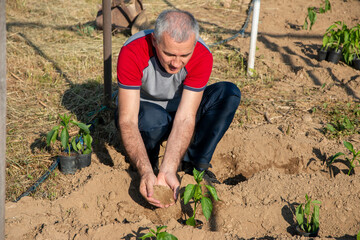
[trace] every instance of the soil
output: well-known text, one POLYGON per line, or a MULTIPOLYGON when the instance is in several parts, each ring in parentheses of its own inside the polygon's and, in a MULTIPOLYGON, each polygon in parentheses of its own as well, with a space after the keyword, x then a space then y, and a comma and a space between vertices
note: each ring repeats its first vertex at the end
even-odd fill
POLYGON ((173 192, 169 187, 160 185, 155 185, 154 188, 154 193, 153 198, 159 200, 161 204, 166 205, 168 205, 174 202, 173 193, 173 192))
MULTIPOLYGON (((318 16, 311 32, 301 29, 308 7, 321 5, 321 1, 294 0, 261 0, 261 7, 255 69, 262 74, 264 83, 272 80, 270 88, 261 88, 251 84, 244 86, 240 112, 253 120, 242 124, 234 122, 219 144, 212 159, 212 170, 222 184, 214 184, 221 201, 215 202, 212 217, 207 222, 199 210, 197 217, 205 223, 202 230, 183 225, 178 221, 192 214, 192 204, 184 205, 180 199, 172 206, 166 209, 158 209, 147 204, 138 192, 139 180, 136 173, 116 147, 104 144, 103 151, 98 151, 93 156, 91 165, 72 176, 63 176, 66 190, 63 196, 53 201, 24 197, 18 203, 6 202, 6 239, 136 239, 159 225, 166 225, 168 232, 184 240, 197 239, 301 239, 295 233, 296 222, 294 212, 299 203, 304 203, 306 193, 313 199, 321 201, 320 214, 320 231, 317 239, 354 239, 360 228, 360 186, 359 167, 352 175, 347 175, 347 168, 343 157, 330 168, 324 163, 339 150, 348 153, 342 143, 344 139, 327 139, 321 130, 326 123, 323 117, 312 109, 325 103, 344 102, 360 102, 360 72, 342 62, 335 64, 317 60, 317 50, 321 47, 323 33, 329 25, 340 20, 346 22, 349 27, 359 23, 360 0, 332 0, 332 11, 318 16), (110 159, 113 164, 103 164, 104 157, 110 159), (252 102, 251 109, 246 108, 248 102, 252 102)), ((249 48, 250 37, 238 37, 230 42, 236 49, 246 56, 249 48)), ((181 183, 180 194, 188 183, 194 183, 193 177, 179 171, 181 183)), ((356 134, 346 139, 354 144, 355 149, 360 149, 360 135, 356 134)), ((195 16, 203 20, 209 16, 206 8, 199 8, 195 16)), ((221 71, 222 67, 215 62, 214 71, 221 71)), ((250 33, 251 23, 245 34, 250 33)))

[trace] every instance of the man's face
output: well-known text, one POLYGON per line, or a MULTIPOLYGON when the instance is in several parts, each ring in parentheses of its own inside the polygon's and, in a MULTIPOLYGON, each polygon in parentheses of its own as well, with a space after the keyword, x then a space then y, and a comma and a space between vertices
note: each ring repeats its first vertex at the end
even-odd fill
POLYGON ((156 50, 157 55, 160 62, 163 68, 170 74, 174 74, 178 72, 187 64, 191 57, 193 53, 195 45, 195 34, 192 34, 189 39, 183 42, 179 43, 174 40, 170 37, 168 33, 164 32, 161 39, 160 43, 157 43, 154 37, 152 39, 153 44, 156 50))

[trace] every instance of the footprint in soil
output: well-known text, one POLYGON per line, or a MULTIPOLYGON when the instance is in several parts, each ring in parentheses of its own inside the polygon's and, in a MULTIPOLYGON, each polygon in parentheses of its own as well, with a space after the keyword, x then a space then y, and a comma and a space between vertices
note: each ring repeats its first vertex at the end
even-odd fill
POLYGON ((155 185, 154 188, 154 192, 153 197, 161 202, 161 204, 165 205, 172 204, 174 201, 173 196, 173 192, 169 187, 160 185, 155 185))

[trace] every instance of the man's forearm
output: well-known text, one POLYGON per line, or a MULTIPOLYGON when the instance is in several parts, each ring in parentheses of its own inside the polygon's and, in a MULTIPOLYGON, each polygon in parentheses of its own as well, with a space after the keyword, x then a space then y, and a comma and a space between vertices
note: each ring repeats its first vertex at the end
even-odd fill
POLYGON ((195 119, 189 119, 191 118, 177 121, 175 120, 172 130, 167 142, 163 162, 160 168, 160 172, 170 171, 171 172, 176 172, 180 162, 186 151, 190 143, 191 139, 193 135, 195 124, 195 119))
POLYGON ((148 172, 152 172, 152 168, 149 159, 147 155, 146 149, 139 131, 135 124, 127 123, 120 123, 120 132, 123 144, 127 153, 129 156, 132 163, 137 169, 140 175, 143 175, 148 172))

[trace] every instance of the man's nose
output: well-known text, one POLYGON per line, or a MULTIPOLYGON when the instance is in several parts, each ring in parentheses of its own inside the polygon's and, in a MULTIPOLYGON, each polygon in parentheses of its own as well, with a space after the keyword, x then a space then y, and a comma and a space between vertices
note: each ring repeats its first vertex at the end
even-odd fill
POLYGON ((174 57, 174 58, 171 64, 173 65, 173 67, 177 68, 181 67, 181 63, 182 65, 180 57, 174 57))

